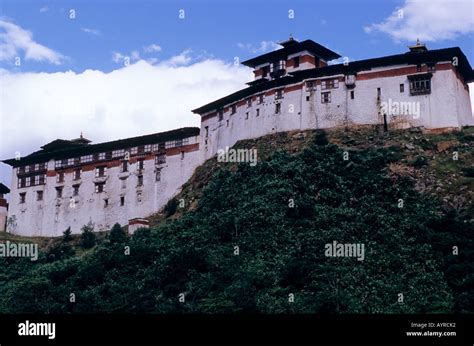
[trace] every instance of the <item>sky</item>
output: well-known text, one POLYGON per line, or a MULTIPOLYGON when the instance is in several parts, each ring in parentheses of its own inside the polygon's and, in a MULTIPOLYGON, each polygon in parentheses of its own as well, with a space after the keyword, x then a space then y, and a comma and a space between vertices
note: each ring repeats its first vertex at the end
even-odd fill
MULTIPOLYGON (((258 0, 220 1, 203 0, 183 1, 132 0, 60 1, 0 0, 0 159, 27 155, 52 140, 77 138, 81 132, 94 143, 164 131, 185 126, 199 126, 200 117, 191 110, 244 87, 253 77, 252 71, 238 62, 278 48, 277 42, 285 41, 290 35, 299 40, 311 39, 335 51, 350 61, 402 53, 418 38, 431 49, 459 46, 474 66, 474 0, 382 0, 262 1, 258 0)), ((10 166, 0 163, 0 181, 10 186, 11 172, 10 166)))

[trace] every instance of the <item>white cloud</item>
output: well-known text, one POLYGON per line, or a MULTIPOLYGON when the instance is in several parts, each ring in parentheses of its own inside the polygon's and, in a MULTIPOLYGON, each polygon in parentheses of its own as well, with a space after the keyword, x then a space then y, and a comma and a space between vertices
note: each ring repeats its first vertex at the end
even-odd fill
MULTIPOLYGON (((23 156, 35 151, 42 145, 57 138, 70 139, 79 137, 80 131, 95 143, 164 131, 186 126, 200 126, 200 117, 191 113, 191 110, 244 87, 244 83, 252 80, 251 70, 245 67, 235 66, 215 59, 196 62, 187 66, 173 65, 166 61, 153 66, 143 60, 107 73, 95 70, 87 70, 81 73, 70 72, 40 73, 14 73, 0 69, 0 77, 3 87, 0 97, 0 159, 13 158, 17 150, 23 156)), ((0 181, 10 185, 11 171, 8 166, 0 163, 0 181)))
POLYGON ((238 43, 237 45, 240 49, 248 51, 253 54, 260 54, 275 50, 282 48, 280 45, 272 41, 261 41, 259 45, 257 46, 254 45, 249 43, 243 44, 245 43, 238 43))
POLYGON ((49 10, 48 6, 44 6, 40 8, 39 12, 43 13, 44 12, 48 12, 49 10))
POLYGON ((163 62, 163 64, 170 66, 181 66, 188 65, 191 61, 192 60, 191 55, 190 55, 192 51, 188 49, 180 53, 179 55, 171 57, 171 58, 163 62))
POLYGON ((404 41, 414 41, 418 38, 422 41, 436 41, 453 39, 460 35, 474 32, 474 2, 471 0, 455 0, 451 1, 441 0, 405 0, 404 6, 395 9, 393 13, 383 21, 379 23, 364 27, 365 32, 369 33, 378 31, 388 34, 397 42, 404 41))
POLYGON ((97 36, 100 36, 101 34, 100 30, 88 28, 82 27, 81 30, 82 31, 89 34, 97 36))
POLYGON ((16 57, 20 57, 20 53, 23 52, 25 60, 46 61, 55 64, 61 64, 65 57, 59 53, 34 41, 32 33, 11 22, 1 19, 0 20, 0 61, 6 61, 15 59, 16 57))
POLYGON ((157 52, 161 52, 162 50, 161 46, 160 46, 156 44, 151 44, 147 46, 145 46, 143 47, 143 51, 147 53, 157 52))

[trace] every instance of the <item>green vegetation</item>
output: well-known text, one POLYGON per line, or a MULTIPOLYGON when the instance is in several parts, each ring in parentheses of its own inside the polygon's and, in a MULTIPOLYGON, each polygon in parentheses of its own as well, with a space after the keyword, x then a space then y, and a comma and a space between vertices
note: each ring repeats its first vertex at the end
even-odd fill
MULTIPOLYGON (((107 241, 101 241, 91 249, 74 256, 60 256, 50 259, 44 253, 36 263, 26 259, 0 258, 0 313, 82 313, 86 312, 205 313, 427 313, 474 312, 474 226, 467 216, 442 207, 436 198, 420 194, 415 188, 413 180, 401 174, 395 178, 389 169, 403 157, 399 147, 371 148, 352 150, 328 143, 324 134, 318 133, 305 149, 296 152, 276 151, 254 167, 244 164, 218 167, 200 194, 196 205, 178 218, 162 219, 157 227, 137 231, 132 238, 124 237, 118 224, 107 241), (335 240, 341 243, 361 243, 365 245, 365 260, 347 257, 325 257, 324 245, 335 240), (76 303, 69 303, 70 293, 76 293, 76 303), (185 294, 185 303, 180 303, 177 296, 185 294), (453 256, 453 246, 458 246, 459 254, 453 256), (344 150, 349 152, 349 160, 344 160, 344 150), (289 302, 289 294, 294 294, 294 303, 289 302), (399 294, 403 294, 403 303, 399 303, 399 294)), ((176 199, 165 212, 172 216, 176 211, 176 199)), ((420 161, 416 164, 420 169, 437 168, 431 163, 426 165, 420 161)))

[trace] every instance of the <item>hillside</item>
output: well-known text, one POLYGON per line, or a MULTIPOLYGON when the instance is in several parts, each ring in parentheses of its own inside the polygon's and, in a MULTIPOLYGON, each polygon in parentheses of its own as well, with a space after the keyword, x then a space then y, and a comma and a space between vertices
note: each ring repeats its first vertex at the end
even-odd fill
POLYGON ((186 208, 170 202, 165 214, 152 216, 153 229, 139 231, 132 237, 112 242, 105 237, 94 249, 56 257, 43 256, 36 262, 11 258, 0 259, 0 313, 27 312, 45 313, 80 312, 213 313, 231 312, 294 313, 338 312, 343 313, 405 313, 474 312, 473 179, 473 128, 468 128, 458 133, 430 135, 415 129, 382 135, 366 129, 346 131, 285 133, 237 143, 236 147, 258 148, 259 163, 254 167, 244 164, 223 164, 211 159, 198 169, 175 200, 184 199, 186 208), (365 244, 365 259, 325 256, 325 244, 334 242, 365 244), (68 301, 71 293, 76 295, 75 303, 68 301), (453 255, 453 246, 459 247, 459 255, 453 255), (458 160, 452 160, 454 151, 458 152, 458 160), (344 152, 348 152, 350 158, 344 161, 344 152), (185 302, 179 301, 180 294, 184 294, 185 302))

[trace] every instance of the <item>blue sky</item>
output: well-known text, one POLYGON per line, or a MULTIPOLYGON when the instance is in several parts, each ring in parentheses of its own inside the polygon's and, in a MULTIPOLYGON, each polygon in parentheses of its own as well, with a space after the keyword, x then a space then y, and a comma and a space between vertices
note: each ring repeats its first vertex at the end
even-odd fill
MULTIPOLYGON (((32 32, 35 41, 67 57, 60 66, 45 62, 27 61, 22 64, 20 71, 71 71, 80 72, 90 68, 108 72, 118 67, 112 59, 114 51, 126 56, 136 49, 142 58, 167 59, 185 50, 192 50, 195 56, 206 57, 212 56, 231 62, 235 56, 245 59, 255 55, 251 49, 241 49, 238 45, 258 48, 262 41, 278 41, 287 38, 291 32, 298 39, 310 38, 354 60, 404 52, 411 40, 401 40, 397 42, 383 32, 365 33, 364 27, 383 21, 397 8, 403 7, 405 1, 342 1, 250 1, 246 0, 232 1, 175 1, 131 0, 73 1, 50 1, 2 0, 1 16, 32 32), (153 44, 159 45, 162 51, 145 53, 142 48, 153 44), (179 9, 185 10, 185 19, 179 19, 179 9), (289 9, 294 10, 294 19, 287 18, 289 9), (69 19, 71 9, 75 11, 75 19, 69 19)), ((452 39, 427 42, 429 48, 440 48, 450 46, 460 46, 470 61, 474 61, 473 33, 458 36, 452 39)), ((0 68, 15 69, 11 61, 0 61, 0 68)))
MULTIPOLYGON (((459 46, 474 65, 474 0, 382 0, 263 1, 259 0, 219 1, 204 0, 182 1, 133 0, 58 1, 0 0, 0 159, 27 155, 52 140, 77 138, 81 132, 94 143, 164 131, 185 126, 199 126, 200 120, 191 110, 244 87, 254 76, 249 68, 233 64, 236 56, 242 61, 279 47, 274 43, 287 39, 291 33, 298 40, 311 39, 337 52, 351 61, 406 52, 408 44, 413 44, 418 36, 431 49, 459 46), (184 19, 180 19, 180 10, 184 10, 184 19)), ((10 185, 11 168, 0 163, 0 181, 10 185)))

